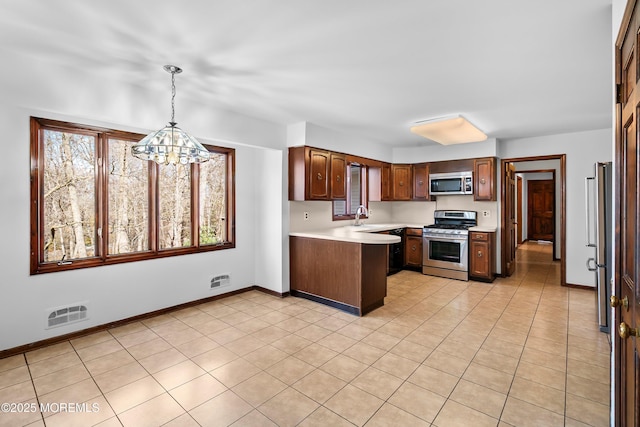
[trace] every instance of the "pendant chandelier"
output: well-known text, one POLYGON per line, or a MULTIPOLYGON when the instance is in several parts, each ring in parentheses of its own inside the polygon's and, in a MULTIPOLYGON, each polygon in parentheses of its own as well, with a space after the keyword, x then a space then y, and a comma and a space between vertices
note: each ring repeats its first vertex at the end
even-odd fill
POLYGON ((175 121, 175 74, 181 73, 182 69, 173 65, 165 65, 163 68, 171 74, 172 89, 171 106, 171 121, 163 128, 149 134, 132 147, 132 155, 143 160, 151 160, 161 164, 185 164, 206 162, 210 155, 208 150, 193 137, 186 133, 178 127, 175 121))

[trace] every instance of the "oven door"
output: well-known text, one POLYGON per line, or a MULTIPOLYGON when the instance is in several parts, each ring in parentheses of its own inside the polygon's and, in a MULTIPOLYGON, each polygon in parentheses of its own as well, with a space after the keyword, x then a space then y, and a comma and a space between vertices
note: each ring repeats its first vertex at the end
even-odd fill
POLYGON ((425 234, 423 237, 423 265, 427 266, 460 271, 468 271, 468 236, 463 236, 431 235, 425 234))

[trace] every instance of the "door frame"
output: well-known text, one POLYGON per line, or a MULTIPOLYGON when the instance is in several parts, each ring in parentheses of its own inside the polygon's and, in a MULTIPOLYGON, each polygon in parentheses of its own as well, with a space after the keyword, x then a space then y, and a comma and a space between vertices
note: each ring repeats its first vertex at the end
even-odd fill
MULTIPOLYGON (((501 237, 501 248, 507 247, 507 240, 510 237, 505 234, 507 217, 505 208, 506 204, 506 182, 504 170, 507 163, 515 163, 529 161, 560 160, 560 197, 561 201, 560 214, 561 223, 560 236, 560 240, 561 286, 568 286, 566 279, 566 154, 558 154, 556 155, 534 156, 529 157, 509 158, 501 159, 500 177, 501 193, 500 205, 501 217, 500 221, 501 237)), ((507 254, 501 250, 501 276, 504 277, 504 267, 506 263, 507 254)), ((555 241, 554 243, 554 259, 556 259, 555 241)))
POLYGON ((516 217, 517 224, 516 237, 516 248, 523 243, 522 233, 523 213, 523 205, 524 205, 522 197, 523 193, 523 179, 520 175, 516 175, 516 187, 517 199, 516 210, 517 208, 516 217))

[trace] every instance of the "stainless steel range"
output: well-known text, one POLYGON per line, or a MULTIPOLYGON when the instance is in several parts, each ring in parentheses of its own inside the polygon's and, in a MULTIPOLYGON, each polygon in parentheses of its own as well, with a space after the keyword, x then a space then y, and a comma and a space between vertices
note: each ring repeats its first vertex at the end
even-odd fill
POLYGON ((468 229, 477 225, 477 212, 473 211, 449 210, 436 210, 434 214, 435 224, 423 227, 423 274, 432 275, 468 281, 468 229))

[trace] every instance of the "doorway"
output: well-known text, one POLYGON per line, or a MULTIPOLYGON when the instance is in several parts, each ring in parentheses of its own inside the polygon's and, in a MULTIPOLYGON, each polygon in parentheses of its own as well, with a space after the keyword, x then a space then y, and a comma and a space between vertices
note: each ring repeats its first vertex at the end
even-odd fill
MULTIPOLYGON (((560 260, 561 278, 561 286, 567 286, 566 275, 566 154, 555 155, 502 159, 500 176, 502 192, 501 197, 501 268, 502 276, 509 276, 514 272, 516 265, 515 248, 519 239, 515 230, 527 230, 522 224, 526 211, 519 208, 521 201, 528 198, 521 193, 515 194, 517 190, 515 173, 531 173, 552 172, 551 180, 555 181, 554 190, 553 217, 552 226, 553 260, 560 260), (554 161, 553 167, 549 167, 550 161, 554 161), (522 212, 522 216, 516 215, 516 211, 522 212), (519 196, 517 204, 512 201, 519 196)), ((546 233, 547 238, 550 233, 546 233)))
POLYGON ((527 182, 527 200, 528 204, 527 213, 527 237, 532 240, 553 242, 555 238, 555 179, 549 180, 535 180, 527 182))

